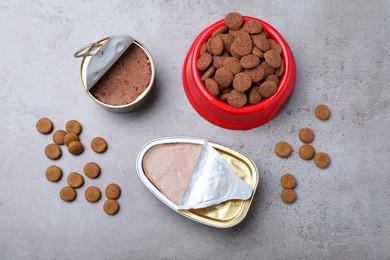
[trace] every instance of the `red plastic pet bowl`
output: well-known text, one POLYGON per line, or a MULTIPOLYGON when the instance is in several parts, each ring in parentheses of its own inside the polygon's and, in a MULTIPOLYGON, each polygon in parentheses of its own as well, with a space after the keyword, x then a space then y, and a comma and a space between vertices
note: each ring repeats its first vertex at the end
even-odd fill
POLYGON ((259 19, 251 17, 245 16, 243 21, 254 20, 261 21, 264 31, 281 46, 284 63, 284 72, 279 82, 277 92, 272 96, 264 100, 257 104, 239 108, 235 108, 219 100, 210 94, 201 79, 201 76, 197 67, 197 62, 199 58, 202 45, 210 38, 212 33, 217 29, 225 25, 224 19, 219 21, 210 26, 200 33, 191 46, 185 60, 182 75, 185 92, 191 104, 200 115, 210 122, 224 128, 239 130, 245 130, 257 127, 266 123, 275 117, 280 108, 294 89, 296 78, 296 67, 293 55, 287 43, 279 33, 269 24, 259 19))

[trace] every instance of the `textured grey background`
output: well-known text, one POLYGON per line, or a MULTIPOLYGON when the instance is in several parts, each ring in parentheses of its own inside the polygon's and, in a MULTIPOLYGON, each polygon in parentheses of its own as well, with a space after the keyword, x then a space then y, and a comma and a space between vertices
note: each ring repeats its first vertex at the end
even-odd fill
POLYGON ((390 51, 390 1, 108 1, 0 1, 0 245, 0 259, 51 259, 55 258, 106 259, 130 258, 135 259, 202 259, 207 258, 228 259, 390 259, 390 253, 390 144, 388 137, 390 122, 390 51), (186 52, 198 33, 207 26, 224 17, 229 11, 238 11, 245 15, 258 17, 272 24, 287 40, 295 56, 298 71, 295 91, 279 115, 266 125, 247 131, 226 130, 210 124, 198 115, 187 101, 182 86, 181 71, 186 52), (231 145, 248 154, 261 170, 259 188, 248 215, 240 225, 231 229, 221 230, 198 224, 175 213, 151 194, 139 180, 135 171, 135 158, 143 144, 154 138, 174 135, 199 136, 231 145), (106 112, 92 102, 83 91, 79 78, 79 61, 73 58, 73 53, 85 44, 116 33, 127 33, 144 43, 154 56, 157 73, 156 84, 148 104, 131 114, 120 115, 106 112), (87 179, 75 202, 68 204, 59 199, 58 192, 66 183, 66 177, 58 183, 49 183, 44 176, 45 169, 53 162, 44 157, 44 147, 52 138, 36 133, 35 122, 45 116, 52 119, 56 130, 63 128, 68 119, 78 119, 84 127, 81 137, 86 147, 93 136, 101 135, 109 142, 109 150, 100 156, 87 149, 81 156, 75 157, 66 152, 57 163, 65 172, 82 171, 83 164, 94 159, 103 167, 102 176, 95 180, 87 179), (111 217, 102 212, 103 199, 96 204, 87 203, 82 194, 89 184, 103 188, 111 181, 122 186, 121 209, 118 215, 111 217), (301 127, 311 127, 316 133, 315 148, 329 153, 333 160, 327 170, 317 169, 312 162, 302 161, 296 153, 301 143, 296 136, 301 127), (279 177, 286 172, 294 173, 298 181, 296 203, 289 205, 281 203, 279 177), (294 154, 286 160, 278 159, 273 152, 274 144, 281 140, 287 140, 294 148, 294 154), (327 103, 333 112, 327 123, 315 119, 312 109, 319 103, 327 103))

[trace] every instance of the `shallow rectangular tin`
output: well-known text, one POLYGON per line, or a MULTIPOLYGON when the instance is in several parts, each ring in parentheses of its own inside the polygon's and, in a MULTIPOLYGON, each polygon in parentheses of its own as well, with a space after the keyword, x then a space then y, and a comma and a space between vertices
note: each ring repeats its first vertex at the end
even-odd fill
MULTIPOLYGON (((151 80, 147 88, 141 94, 137 99, 132 102, 128 104, 116 106, 106 104, 100 101, 93 96, 88 89, 86 81, 87 76, 87 69, 91 56, 87 56, 83 58, 81 64, 80 69, 80 73, 81 81, 83 85, 84 89, 90 98, 96 103, 101 106, 105 109, 111 112, 120 113, 126 113, 131 111, 139 107, 146 99, 154 83, 155 73, 155 67, 153 59, 150 53, 144 45, 135 39, 132 44, 135 44, 143 50, 146 54, 150 62, 151 66, 152 75, 151 76, 151 80)), ((110 37, 106 37, 96 42, 99 44, 104 44, 110 37)), ((93 53, 95 51, 94 48, 98 48, 94 47, 89 51, 93 53)))
POLYGON ((187 137, 166 137, 153 140, 143 146, 138 155, 136 163, 137 173, 139 177, 144 184, 155 196, 172 209, 178 213, 190 219, 203 224, 219 228, 230 228, 240 223, 245 217, 249 209, 259 181, 259 176, 257 168, 253 161, 246 155, 233 148, 214 142, 199 138, 187 137), (240 200, 232 200, 210 207, 200 209, 182 210, 178 210, 178 206, 164 196, 145 175, 142 165, 142 161, 146 152, 152 147, 158 144, 167 144, 170 143, 185 143, 202 144, 206 143, 210 145, 220 153, 225 158, 232 168, 237 176, 252 186, 252 195, 250 199, 244 201, 240 200))

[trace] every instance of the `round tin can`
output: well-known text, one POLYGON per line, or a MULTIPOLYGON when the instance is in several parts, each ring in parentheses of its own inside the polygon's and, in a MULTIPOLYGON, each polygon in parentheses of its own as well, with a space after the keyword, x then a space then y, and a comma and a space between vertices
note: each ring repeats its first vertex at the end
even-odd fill
MULTIPOLYGON (((155 75, 155 67, 153 59, 150 53, 146 47, 140 42, 136 40, 133 40, 132 44, 134 44, 140 48, 147 56, 149 60, 151 69, 151 78, 149 84, 146 88, 135 100, 130 103, 122 105, 113 105, 107 104, 99 100, 88 90, 87 85, 87 68, 92 56, 83 56, 80 68, 80 73, 81 81, 83 85, 85 91, 90 98, 96 103, 106 110, 116 113, 126 113, 131 111, 137 108, 144 103, 152 88, 154 83, 155 75)), ((101 46, 111 37, 107 37, 98 41, 94 44, 91 44, 88 52, 93 53, 97 52, 99 48, 97 46, 101 46)))

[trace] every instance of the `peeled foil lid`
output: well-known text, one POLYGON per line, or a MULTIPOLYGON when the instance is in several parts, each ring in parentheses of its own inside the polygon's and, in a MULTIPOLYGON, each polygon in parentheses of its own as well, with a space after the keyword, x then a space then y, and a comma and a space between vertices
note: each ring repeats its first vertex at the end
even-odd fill
POLYGON ((87 89, 90 90, 99 80, 111 67, 121 56, 130 46, 134 40, 133 38, 127 35, 113 35, 102 45, 101 49, 94 53, 89 61, 87 69, 86 78, 87 89))
POLYGON ((190 182, 186 189, 178 209, 180 210, 203 208, 213 206, 232 199, 245 200, 249 199, 252 194, 252 189, 250 185, 241 179, 235 174, 227 161, 223 158, 219 152, 209 145, 205 143, 194 168, 190 182))

